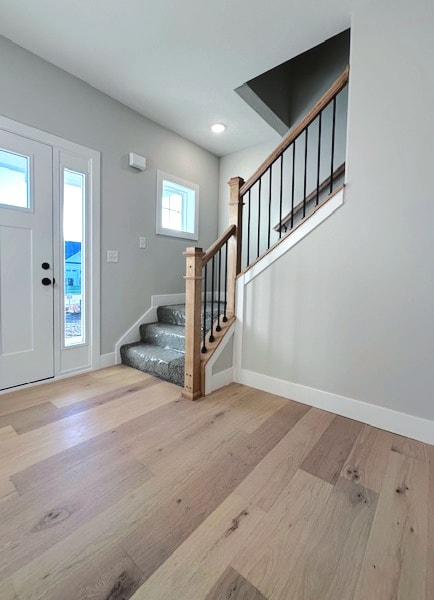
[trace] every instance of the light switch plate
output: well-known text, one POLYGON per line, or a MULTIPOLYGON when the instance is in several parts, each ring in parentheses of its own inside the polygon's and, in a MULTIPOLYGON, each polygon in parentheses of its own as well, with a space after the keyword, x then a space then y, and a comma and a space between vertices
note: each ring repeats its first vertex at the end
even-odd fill
POLYGON ((107 253, 107 262, 116 263, 118 262, 118 251, 112 250, 108 250, 107 253))
POLYGON ((139 237, 139 248, 141 249, 145 249, 146 247, 146 237, 139 237))

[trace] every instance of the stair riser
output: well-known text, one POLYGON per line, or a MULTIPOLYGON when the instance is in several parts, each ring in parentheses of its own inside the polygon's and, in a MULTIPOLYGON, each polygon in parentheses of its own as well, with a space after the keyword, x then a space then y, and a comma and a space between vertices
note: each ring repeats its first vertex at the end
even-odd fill
POLYGON ((126 365, 137 369, 174 384, 182 387, 184 384, 184 361, 180 359, 169 363, 156 359, 149 355, 144 355, 139 351, 137 351, 133 348, 126 346, 121 351, 122 363, 126 365))
POLYGON ((183 352, 185 351, 185 335, 180 334, 165 330, 163 324, 145 324, 140 326, 140 337, 143 342, 153 344, 165 348, 171 348, 183 352))
POLYGON ((157 314, 159 322, 172 324, 176 325, 185 326, 185 306, 174 305, 176 306, 161 306, 157 308, 157 314))
MULTIPOLYGON (((182 326, 185 326, 185 306, 176 305, 174 306, 164 306, 158 307, 157 312, 159 322, 182 326)), ((211 310, 210 305, 208 302, 205 314, 205 327, 206 331, 209 331, 211 327, 211 310)), ((213 308, 213 321, 216 322, 218 314, 218 304, 216 303, 213 308)), ((223 314, 224 307, 220 303, 220 314, 223 314)))

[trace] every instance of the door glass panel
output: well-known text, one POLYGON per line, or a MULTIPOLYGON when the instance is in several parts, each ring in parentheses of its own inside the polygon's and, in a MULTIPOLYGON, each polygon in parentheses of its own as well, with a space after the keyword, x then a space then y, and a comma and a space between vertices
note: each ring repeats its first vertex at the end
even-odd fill
POLYGON ((29 208, 29 158, 25 156, 0 149, 0 204, 20 208, 29 208))
POLYGON ((66 347, 85 343, 85 285, 85 266, 84 255, 85 249, 83 245, 84 233, 85 185, 85 175, 64 168, 63 205, 63 229, 64 251, 64 305, 65 309, 64 326, 64 343, 66 347))

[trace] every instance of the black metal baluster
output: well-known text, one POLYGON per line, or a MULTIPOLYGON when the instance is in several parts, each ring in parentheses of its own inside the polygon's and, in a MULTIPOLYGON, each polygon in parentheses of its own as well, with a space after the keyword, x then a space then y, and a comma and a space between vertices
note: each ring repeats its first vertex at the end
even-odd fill
POLYGON ((268 213, 268 229, 267 246, 267 250, 270 246, 271 234, 271 211, 272 189, 272 166, 270 166, 269 169, 269 192, 268 213))
POLYGON ((206 343, 206 325, 205 327, 206 321, 205 322, 206 316, 206 307, 207 285, 207 263, 204 267, 204 298, 202 302, 203 307, 202 312, 202 329, 203 343, 201 351, 202 353, 206 353, 207 352, 206 343))
POLYGON ((317 164, 317 180, 316 201, 316 205, 320 204, 319 203, 320 185, 320 176, 321 144, 322 122, 322 112, 321 110, 319 114, 318 133, 318 141, 317 164))
POLYGON ((261 208, 261 194, 262 176, 259 180, 258 205, 258 214, 257 235, 257 258, 259 257, 260 251, 260 228, 261 208))
POLYGON ((213 256, 212 258, 212 262, 211 289, 211 321, 209 341, 213 342, 215 341, 214 332, 214 293, 215 271, 215 256, 213 256))
POLYGON ((296 141, 295 139, 293 143, 292 170, 292 181, 291 202, 291 225, 290 229, 294 228, 293 227, 294 219, 294 208, 295 186, 295 149, 296 141))
POLYGON ((249 189, 248 194, 248 216, 247 225, 248 229, 247 234, 247 262, 246 266, 249 266, 250 262, 249 263, 250 253, 250 232, 251 212, 251 189, 249 189))
POLYGON ((307 182, 307 165, 308 143, 308 127, 306 127, 305 132, 305 146, 304 167, 304 176, 303 197, 303 219, 305 218, 306 212, 306 204, 307 182))
POLYGON ((282 214, 283 192, 283 152, 280 157, 280 188, 279 209, 279 239, 281 238, 282 232, 282 214))
POLYGON ((332 131, 332 136, 331 155, 331 159, 330 182, 330 194, 332 193, 333 189, 333 181, 334 163, 335 141, 335 137, 336 115, 336 95, 333 99, 333 108, 332 131))
POLYGON ((224 287, 225 291, 224 292, 224 313, 222 321, 225 322, 229 321, 228 320, 227 315, 227 291, 228 269, 228 241, 226 241, 225 246, 225 266, 224 287))
POLYGON ((221 327, 220 323, 221 311, 221 255, 222 249, 220 248, 218 255, 218 316, 217 314, 218 319, 216 329, 217 332, 220 332, 222 328, 221 327))

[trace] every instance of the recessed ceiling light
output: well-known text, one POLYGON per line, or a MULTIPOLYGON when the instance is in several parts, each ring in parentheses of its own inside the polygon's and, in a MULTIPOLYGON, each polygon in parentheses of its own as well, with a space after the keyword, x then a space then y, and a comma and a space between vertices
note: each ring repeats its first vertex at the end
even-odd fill
POLYGON ((226 127, 224 124, 220 123, 216 123, 211 126, 212 133, 222 133, 224 130, 225 132, 226 127))

